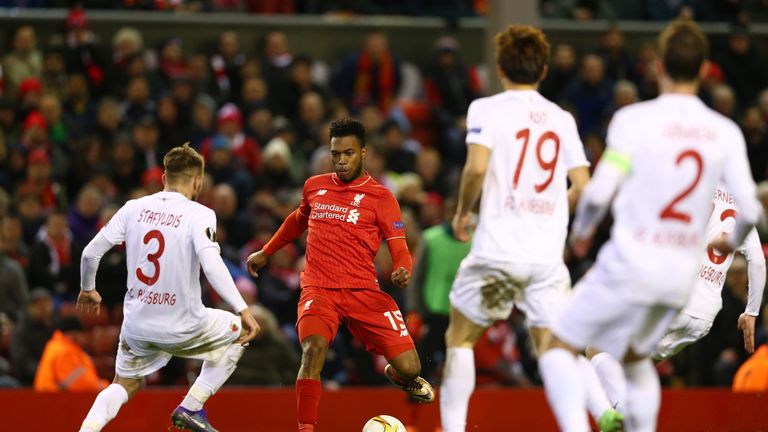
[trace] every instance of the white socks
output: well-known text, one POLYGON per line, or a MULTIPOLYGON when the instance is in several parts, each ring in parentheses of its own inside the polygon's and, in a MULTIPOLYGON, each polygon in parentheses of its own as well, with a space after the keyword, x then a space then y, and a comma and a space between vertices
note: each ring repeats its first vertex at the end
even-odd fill
POLYGON ((204 361, 201 372, 180 405, 184 408, 193 411, 199 411, 210 396, 214 394, 226 381, 234 371, 238 362, 244 351, 244 347, 238 344, 232 344, 227 349, 220 359, 216 362, 204 361))
POLYGON ((539 371, 544 384, 549 405, 554 413, 561 431, 566 432, 589 432, 590 428, 586 410, 587 395, 585 387, 576 358, 571 352, 561 348, 557 348, 546 351, 539 359, 539 371))
POLYGON ((627 385, 624 370, 621 364, 609 354, 603 352, 592 357, 591 362, 599 378, 606 395, 610 403, 614 406, 616 410, 627 415, 626 399, 627 395, 627 385))
POLYGON ((440 409, 443 432, 465 432, 469 400, 475 386, 475 374, 474 353, 472 348, 447 348, 447 355, 440 392, 440 409))
POLYGON ((99 393, 85 419, 81 427, 80 432, 98 432, 111 420, 116 416, 121 406, 127 402, 129 398, 127 392, 121 385, 113 383, 99 393))
POLYGON ((661 400, 661 390, 658 375, 651 359, 647 359, 637 362, 628 363, 624 365, 627 381, 627 386, 628 432, 651 432, 655 431, 661 400))
POLYGON ((593 366, 587 358, 581 355, 577 355, 576 361, 582 376, 585 387, 587 398, 587 408, 589 412, 596 421, 608 410, 612 408, 593 366))

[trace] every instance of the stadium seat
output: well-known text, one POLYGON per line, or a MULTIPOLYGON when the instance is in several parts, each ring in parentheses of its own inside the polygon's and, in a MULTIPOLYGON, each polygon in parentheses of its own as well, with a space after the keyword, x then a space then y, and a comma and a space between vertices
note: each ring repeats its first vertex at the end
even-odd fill
POLYGON ((94 356, 107 355, 114 355, 117 348, 120 331, 120 327, 109 325, 107 326, 96 326, 91 331, 91 349, 94 356))

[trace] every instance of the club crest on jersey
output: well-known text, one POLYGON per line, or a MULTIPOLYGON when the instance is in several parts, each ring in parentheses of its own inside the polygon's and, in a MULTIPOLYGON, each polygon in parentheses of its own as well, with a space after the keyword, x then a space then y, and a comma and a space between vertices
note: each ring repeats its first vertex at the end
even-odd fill
POLYGON ((363 198, 365 197, 365 194, 363 193, 359 194, 356 194, 351 204, 352 205, 356 207, 359 207, 363 198))
POLYGON ((317 192, 316 196, 322 196, 326 194, 327 192, 327 190, 325 189, 321 189, 317 192))
POLYGON ((306 300, 304 307, 304 311, 306 311, 310 309, 311 305, 314 300, 315 299, 311 299, 307 301, 306 300))
POLYGON ((216 241, 216 233, 215 229, 209 227, 205 229, 205 234, 206 236, 210 241, 215 243, 216 241))

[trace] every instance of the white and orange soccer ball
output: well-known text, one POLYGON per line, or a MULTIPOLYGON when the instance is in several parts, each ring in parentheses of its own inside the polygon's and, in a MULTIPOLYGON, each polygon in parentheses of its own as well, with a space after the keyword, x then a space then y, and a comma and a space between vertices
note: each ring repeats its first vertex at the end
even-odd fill
POLYGON ((406 428, 397 418, 387 415, 380 415, 370 419, 364 426, 362 432, 406 432, 406 428))

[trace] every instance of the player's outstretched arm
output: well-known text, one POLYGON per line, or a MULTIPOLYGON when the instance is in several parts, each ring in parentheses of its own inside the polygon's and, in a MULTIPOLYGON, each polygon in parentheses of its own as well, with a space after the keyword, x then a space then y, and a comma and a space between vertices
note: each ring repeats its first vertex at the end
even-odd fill
POLYGON ((83 251, 81 258, 80 268, 81 274, 81 290, 77 300, 76 309, 81 312, 98 314, 100 310, 101 295, 95 289, 95 280, 100 261, 104 254, 111 249, 113 245, 104 235, 101 230, 89 243, 83 251))
POLYGON ((470 213, 479 198, 482 188, 483 182, 488 166, 491 153, 491 149, 485 146, 477 144, 469 144, 467 159, 464 167, 462 173, 456 213, 452 222, 452 227, 455 238, 464 242, 468 242, 470 238, 468 227, 470 223, 470 213))
POLYGON ((745 350, 750 353, 754 352, 754 330, 756 317, 759 315, 763 293, 766 282, 766 263, 762 247, 756 229, 752 228, 740 250, 746 257, 748 264, 748 282, 749 280, 748 302, 744 313, 741 314, 738 320, 738 327, 743 333, 745 350))
POLYGON ((211 247, 206 247, 198 252, 199 260, 202 268, 209 282, 215 291, 231 306, 233 310, 239 313, 247 309, 247 305, 236 287, 232 278, 223 261, 217 248, 211 247))
POLYGON ((571 214, 575 213, 578 202, 582 192, 587 185, 590 177, 589 172, 589 168, 585 166, 581 166, 568 170, 568 178, 571 184, 568 190, 568 201, 571 214))

